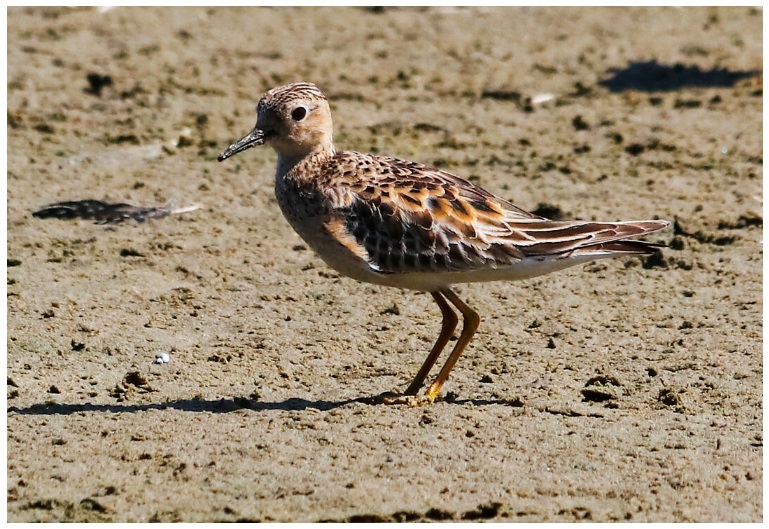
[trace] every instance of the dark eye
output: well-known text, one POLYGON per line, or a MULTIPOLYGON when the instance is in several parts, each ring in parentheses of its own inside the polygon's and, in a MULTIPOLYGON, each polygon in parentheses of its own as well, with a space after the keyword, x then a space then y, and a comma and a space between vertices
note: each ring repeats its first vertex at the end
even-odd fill
POLYGON ((307 109, 304 107, 300 106, 298 107, 292 111, 291 116, 292 119, 297 122, 302 120, 306 117, 307 113, 307 109))

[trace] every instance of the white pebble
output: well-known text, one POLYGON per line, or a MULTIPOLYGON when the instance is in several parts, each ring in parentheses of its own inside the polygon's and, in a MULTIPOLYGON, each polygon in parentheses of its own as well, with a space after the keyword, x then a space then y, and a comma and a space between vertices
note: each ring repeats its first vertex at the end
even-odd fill
POLYGON ((531 99, 532 104, 536 105, 545 103, 555 98, 556 96, 550 93, 542 93, 540 94, 534 95, 531 99))
POLYGON ((161 364, 170 362, 170 355, 166 353, 164 353, 156 355, 155 363, 157 364, 161 364))

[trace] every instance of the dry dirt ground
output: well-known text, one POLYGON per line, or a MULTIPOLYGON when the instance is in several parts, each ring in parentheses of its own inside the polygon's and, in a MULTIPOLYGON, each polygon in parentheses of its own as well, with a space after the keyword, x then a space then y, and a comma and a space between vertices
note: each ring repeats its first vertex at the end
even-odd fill
POLYGON ((7 333, 7 514, 10 521, 202 521, 257 520, 762 521, 762 11, 758 9, 454 9, 53 9, 9 8, 8 12, 7 333), (523 207, 554 216, 602 220, 664 218, 678 222, 652 240, 669 245, 658 259, 604 261, 525 282, 459 286, 460 295, 484 317, 479 333, 454 370, 443 400, 423 409, 364 404, 355 399, 406 386, 441 327, 439 312, 429 295, 375 287, 338 276, 309 251, 280 214, 271 189, 275 155, 270 149, 252 150, 220 165, 215 156, 254 125, 256 99, 270 87, 299 79, 317 83, 331 99, 338 147, 416 159, 469 178, 523 207), (80 199, 202 207, 194 212, 148 221, 105 226, 89 220, 38 219, 30 213, 52 202, 80 199), (169 364, 152 363, 162 352, 171 355, 169 364))

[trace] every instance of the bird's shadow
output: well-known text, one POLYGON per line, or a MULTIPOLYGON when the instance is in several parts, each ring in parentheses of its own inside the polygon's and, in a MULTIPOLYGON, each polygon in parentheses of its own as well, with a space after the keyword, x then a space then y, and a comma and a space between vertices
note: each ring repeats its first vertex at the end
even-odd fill
POLYGON ((80 404, 60 403, 51 404, 49 403, 33 404, 27 407, 9 407, 7 412, 22 415, 68 415, 85 412, 108 413, 132 413, 151 410, 164 410, 168 409, 189 412, 218 413, 229 413, 245 409, 257 411, 279 410, 283 411, 302 410, 310 408, 327 411, 355 402, 355 399, 336 401, 317 400, 315 401, 298 398, 290 398, 283 401, 273 402, 261 402, 256 400, 236 397, 215 400, 193 399, 185 399, 156 403, 137 404, 129 403, 101 404, 84 403, 80 404))
MULTIPOLYGON (((169 409, 187 412, 220 413, 230 413, 246 409, 259 412, 274 411, 298 411, 310 409, 328 411, 352 404, 360 404, 388 406, 374 403, 371 398, 360 398, 335 401, 292 398, 275 402, 260 401, 237 397, 235 398, 223 398, 218 400, 184 399, 159 403, 136 404, 128 403, 100 404, 84 403, 80 404, 60 403, 39 403, 24 407, 11 406, 7 410, 9 414, 50 416, 55 415, 70 415, 78 413, 133 413, 151 410, 164 410, 169 409)), ((508 400, 469 399, 440 401, 447 404, 464 406, 469 403, 475 406, 496 405, 512 405, 508 400)))
POLYGON ((719 68, 704 70, 697 66, 686 65, 679 63, 672 65, 661 64, 655 60, 638 62, 630 61, 626 68, 608 70, 613 76, 598 83, 614 93, 630 90, 654 92, 674 91, 690 87, 732 87, 741 79, 758 76, 762 73, 758 70, 734 71, 724 68, 719 68))

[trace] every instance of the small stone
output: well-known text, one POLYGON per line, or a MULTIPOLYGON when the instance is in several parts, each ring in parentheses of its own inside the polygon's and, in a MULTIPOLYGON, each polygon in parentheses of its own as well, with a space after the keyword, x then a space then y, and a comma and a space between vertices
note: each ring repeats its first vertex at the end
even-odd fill
POLYGON ((162 353, 157 355, 156 354, 155 362, 156 364, 160 364, 169 363, 170 361, 170 355, 166 353, 162 353))

